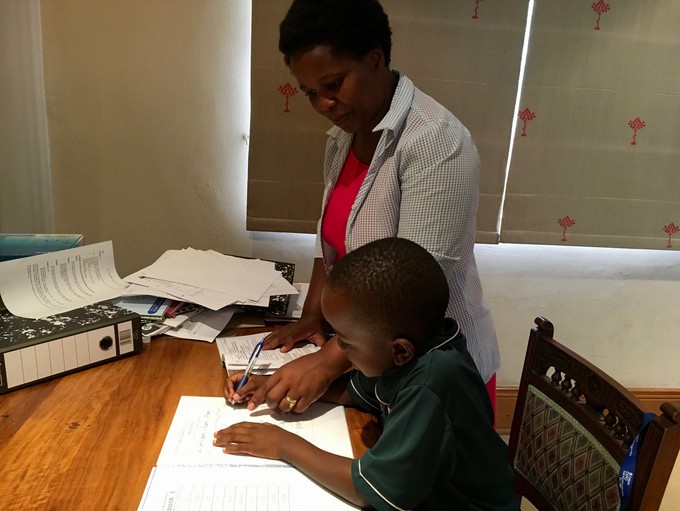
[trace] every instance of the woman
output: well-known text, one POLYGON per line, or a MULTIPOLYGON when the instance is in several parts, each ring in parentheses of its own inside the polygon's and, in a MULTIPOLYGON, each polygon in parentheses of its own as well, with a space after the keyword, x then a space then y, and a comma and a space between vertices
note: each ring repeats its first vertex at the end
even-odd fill
MULTIPOLYGON (((330 383, 350 365, 333 339, 326 343, 320 297, 329 269, 348 252, 371 241, 390 236, 406 237, 426 248, 437 259, 447 278, 450 293, 447 315, 460 323, 470 352, 485 382, 495 408, 495 373, 501 363, 491 314, 483 301, 480 281, 473 253, 478 196, 479 156, 468 131, 450 112, 416 88, 406 76, 390 69, 391 31, 386 14, 377 0, 295 0, 280 26, 279 50, 313 108, 336 125, 328 131, 324 168, 325 187, 322 214, 317 232, 316 257, 301 320, 267 336, 265 349, 278 347, 287 352, 297 340, 307 339, 322 347, 318 352, 286 365, 271 377, 266 387, 249 396, 255 405, 265 401, 272 409, 303 411, 324 392, 330 383)), ((241 399, 249 394, 247 383, 237 395, 241 399)))

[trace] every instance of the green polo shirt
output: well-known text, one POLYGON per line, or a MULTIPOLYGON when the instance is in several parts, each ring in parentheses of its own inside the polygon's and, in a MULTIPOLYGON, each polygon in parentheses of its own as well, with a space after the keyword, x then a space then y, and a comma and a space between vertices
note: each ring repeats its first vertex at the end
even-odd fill
POLYGON ((358 407, 383 416, 383 432, 376 444, 352 464, 352 478, 357 489, 376 510, 474 510, 519 511, 512 489, 513 471, 507 462, 507 447, 493 428, 493 411, 485 386, 465 346, 465 339, 454 320, 447 320, 445 330, 422 346, 416 358, 405 366, 394 368, 376 378, 368 378, 356 370, 352 373, 348 390, 358 407))

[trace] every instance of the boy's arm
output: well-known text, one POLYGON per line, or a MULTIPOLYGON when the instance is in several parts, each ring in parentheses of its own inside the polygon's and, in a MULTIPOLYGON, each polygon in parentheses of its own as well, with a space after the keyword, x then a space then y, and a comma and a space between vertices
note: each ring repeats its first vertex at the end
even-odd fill
POLYGON ((370 505, 357 490, 352 480, 351 469, 352 459, 336 455, 320 449, 298 436, 291 434, 292 439, 286 441, 281 447, 281 459, 289 463, 320 484, 346 500, 360 507, 369 507, 370 505))

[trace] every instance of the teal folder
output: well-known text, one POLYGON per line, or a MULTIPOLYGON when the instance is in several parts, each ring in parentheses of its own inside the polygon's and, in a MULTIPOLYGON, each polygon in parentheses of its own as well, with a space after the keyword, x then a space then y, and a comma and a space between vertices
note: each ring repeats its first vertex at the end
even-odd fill
POLYGON ((4 261, 14 259, 78 247, 83 245, 83 234, 0 234, 0 261, 4 261))

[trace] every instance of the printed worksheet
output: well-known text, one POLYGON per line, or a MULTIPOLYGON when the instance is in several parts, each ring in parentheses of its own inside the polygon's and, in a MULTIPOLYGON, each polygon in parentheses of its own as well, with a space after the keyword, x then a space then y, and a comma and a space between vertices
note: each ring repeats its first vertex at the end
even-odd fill
POLYGON ((232 424, 245 421, 272 423, 296 434, 322 449, 348 458, 353 456, 345 414, 343 407, 324 403, 315 403, 302 414, 283 414, 262 406, 251 412, 244 405, 229 405, 222 397, 200 397, 182 396, 157 462, 158 466, 285 466, 283 462, 276 460, 268 460, 254 457, 226 454, 219 448, 212 444, 215 432, 232 424))
POLYGON ((106 300, 117 298, 125 291, 127 284, 121 280, 115 268, 112 242, 108 241, 60 251, 6 261, 0 263, 0 287, 4 304, 13 315, 33 319, 38 319, 65 312, 106 300))
POLYGON ((156 464, 151 473, 138 511, 340 511, 359 509, 317 484, 293 467, 280 461, 226 454, 212 444, 214 432, 231 424, 243 421, 269 422, 296 433, 320 448, 347 457, 353 457, 344 407, 317 402, 302 414, 279 414, 263 406, 251 412, 244 406, 230 406, 220 397, 200 397, 182 396, 156 464))
POLYGON ((337 511, 342 511, 359 509, 324 489, 298 471, 289 467, 263 467, 259 468, 245 467, 239 469, 227 468, 198 468, 156 467, 150 477, 138 511, 337 511))
MULTIPOLYGON (((229 373, 243 371, 248 364, 250 356, 256 344, 272 332, 266 332, 250 335, 217 337, 216 341, 222 362, 229 373)), ((284 353, 278 349, 261 351, 253 368, 255 374, 271 374, 283 365, 305 355, 313 353, 321 349, 312 343, 297 343, 294 349, 284 353)))

